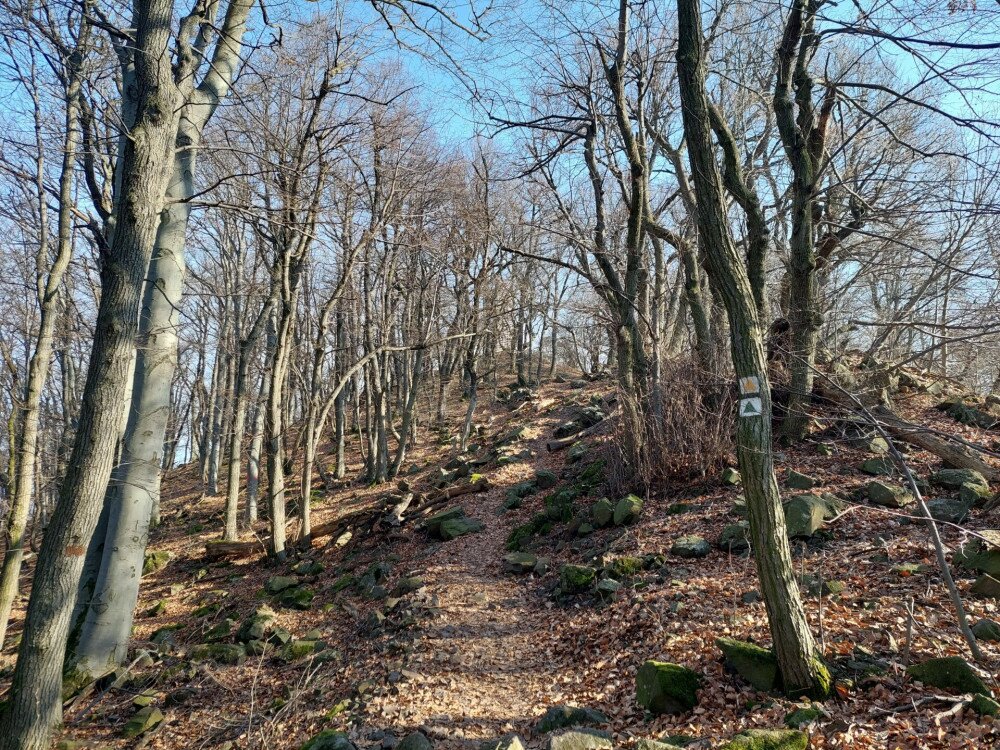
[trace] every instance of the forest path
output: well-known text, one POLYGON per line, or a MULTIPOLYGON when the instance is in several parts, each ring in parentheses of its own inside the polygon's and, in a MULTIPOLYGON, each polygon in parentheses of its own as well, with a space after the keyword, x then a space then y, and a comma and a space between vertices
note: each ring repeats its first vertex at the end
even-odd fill
POLYGON ((568 676, 552 657, 558 639, 551 606, 526 578, 503 571, 506 539, 512 527, 524 521, 516 514, 502 511, 508 488, 535 475, 542 467, 559 473, 565 454, 549 454, 544 446, 558 420, 551 415, 509 420, 510 427, 528 425, 527 439, 518 445, 532 449, 534 457, 493 470, 489 476, 493 488, 486 493, 461 499, 467 515, 482 519, 486 529, 434 547, 426 559, 426 567, 421 572, 429 596, 436 599, 439 615, 416 633, 398 695, 380 696, 367 707, 388 720, 422 728, 441 747, 459 747, 512 732, 525 733, 545 708, 560 699, 558 683, 568 676))

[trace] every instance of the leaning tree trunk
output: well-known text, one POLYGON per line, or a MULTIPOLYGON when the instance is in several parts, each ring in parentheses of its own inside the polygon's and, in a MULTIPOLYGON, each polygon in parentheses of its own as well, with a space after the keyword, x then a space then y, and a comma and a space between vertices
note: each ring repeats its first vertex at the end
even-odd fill
MULTIPOLYGON (((82 60, 81 47, 70 57, 65 95, 64 146, 59 187, 59 203, 57 237, 57 251, 43 288, 39 288, 40 316, 37 344, 29 362, 25 395, 16 450, 17 460, 6 532, 6 550, 0 575, 0 648, 3 644, 13 602, 17 594, 24 549, 25 534, 31 502, 38 444, 39 410, 41 398, 52 360, 55 324, 59 314, 59 289, 72 255, 73 176, 78 138, 79 102, 81 85, 79 71, 82 60)), ((85 45, 89 27, 85 24, 81 32, 80 44, 85 45)), ((48 248, 43 248, 46 260, 48 248)))
POLYGON ((168 0, 135 3, 134 18, 137 31, 133 79, 124 88, 127 97, 135 98, 135 118, 122 145, 118 176, 113 236, 101 269, 101 289, 87 379, 72 454, 56 506, 41 545, 9 699, 0 726, 5 748, 12 750, 41 750, 48 747, 50 730, 62 721, 62 668, 65 645, 84 556, 99 515, 114 459, 115 445, 127 408, 120 395, 127 390, 135 344, 142 286, 154 244, 160 212, 169 179, 179 107, 167 48, 171 37, 172 3, 168 0))
POLYGON ((705 63, 699 1, 678 0, 679 38, 677 60, 683 122, 697 199, 699 230, 705 244, 709 270, 725 304, 730 322, 732 359, 742 390, 753 395, 742 402, 737 431, 737 453, 747 501, 752 546, 774 647, 785 689, 790 693, 825 697, 829 690, 830 676, 818 657, 794 577, 790 549, 773 464, 770 391, 762 333, 750 281, 728 229, 722 186, 711 135, 708 100, 705 88, 705 63), (756 378, 756 387, 741 384, 749 378, 756 378))

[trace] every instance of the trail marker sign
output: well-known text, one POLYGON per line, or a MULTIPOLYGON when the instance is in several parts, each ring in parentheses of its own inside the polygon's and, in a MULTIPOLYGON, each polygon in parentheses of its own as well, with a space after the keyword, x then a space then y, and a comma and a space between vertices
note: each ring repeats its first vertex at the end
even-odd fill
POLYGON ((762 403, 760 397, 745 398, 740 400, 739 415, 741 418, 754 417, 758 417, 762 415, 762 403))
POLYGON ((756 395, 760 393, 760 377, 751 375, 740 378, 739 382, 740 392, 742 396, 756 395))

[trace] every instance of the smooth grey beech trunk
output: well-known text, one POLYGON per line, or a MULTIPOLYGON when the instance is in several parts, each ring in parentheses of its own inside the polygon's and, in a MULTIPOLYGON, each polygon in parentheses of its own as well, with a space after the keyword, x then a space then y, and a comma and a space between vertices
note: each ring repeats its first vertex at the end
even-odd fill
POLYGON ((135 105, 126 104, 128 136, 123 138, 116 180, 114 229, 100 271, 101 293, 77 433, 57 503, 41 545, 17 661, 5 712, 0 719, 0 733, 6 750, 42 750, 49 746, 50 731, 62 720, 62 667, 67 636, 87 547, 100 514, 115 455, 116 442, 127 410, 121 395, 127 391, 135 345, 142 285, 154 244, 161 209, 171 169, 179 106, 168 49, 173 7, 171 0, 137 0, 132 11, 135 30, 134 66, 123 89, 135 105))
POLYGON ((121 665, 126 657, 153 509, 159 497, 163 448, 171 404, 171 388, 178 355, 179 314, 186 266, 184 252, 197 153, 204 127, 228 89, 238 62, 238 49, 251 3, 235 0, 229 8, 211 72, 200 87, 194 89, 190 78, 179 82, 178 91, 185 99, 174 133, 175 144, 163 210, 159 217, 154 251, 144 287, 138 346, 130 409, 123 444, 122 458, 114 474, 116 490, 112 495, 101 567, 71 663, 74 680, 90 681, 121 665))

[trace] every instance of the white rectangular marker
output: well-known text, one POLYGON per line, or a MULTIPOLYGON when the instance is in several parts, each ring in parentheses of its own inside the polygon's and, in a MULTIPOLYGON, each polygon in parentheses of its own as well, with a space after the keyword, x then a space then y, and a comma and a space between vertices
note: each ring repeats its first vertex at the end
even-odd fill
POLYGON ((747 376, 741 378, 739 383, 740 387, 740 391, 742 395, 751 395, 760 393, 760 380, 758 376, 747 376))
POLYGON ((751 417, 757 417, 762 415, 762 403, 760 397, 752 397, 750 398, 745 398, 740 401, 739 414, 740 418, 751 417))

